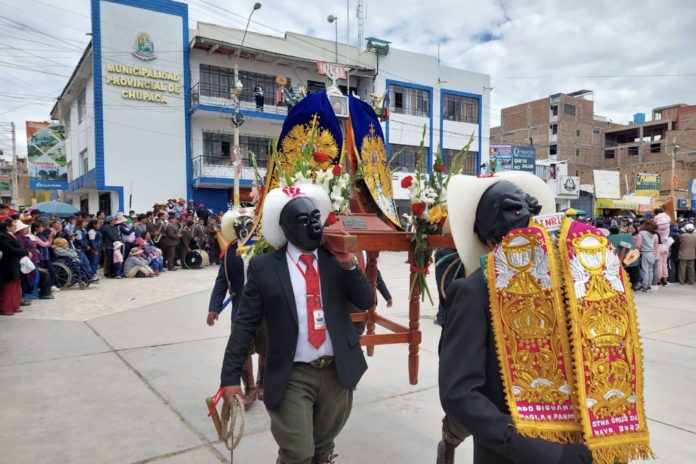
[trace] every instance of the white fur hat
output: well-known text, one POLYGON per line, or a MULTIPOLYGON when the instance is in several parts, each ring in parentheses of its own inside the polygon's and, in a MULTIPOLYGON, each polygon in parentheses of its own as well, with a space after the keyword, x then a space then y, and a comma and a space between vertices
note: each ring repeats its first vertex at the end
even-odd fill
POLYGON ((474 231, 474 226, 478 205, 485 191, 494 184, 502 180, 509 181, 525 192, 537 199, 542 207, 541 214, 555 213, 555 198, 549 187, 542 179, 531 173, 520 171, 504 171, 489 177, 479 177, 464 175, 454 176, 450 181, 448 187, 448 218, 456 249, 465 268, 465 275, 469 276, 480 267, 480 257, 488 252, 487 247, 482 243, 474 231))
POLYGON ((288 242, 280 225, 280 216, 285 205, 295 198, 300 197, 307 197, 312 200, 315 205, 320 212, 322 222, 325 222, 331 210, 331 203, 328 194, 322 187, 312 184, 301 184, 296 186, 281 188, 275 188, 268 193, 263 204, 261 223, 264 237, 271 246, 277 249, 282 247, 288 242))
POLYGON ((236 233, 234 227, 239 218, 246 217, 254 218, 255 214, 254 208, 250 207, 237 207, 231 206, 221 219, 221 233, 226 240, 231 242, 237 239, 236 233))

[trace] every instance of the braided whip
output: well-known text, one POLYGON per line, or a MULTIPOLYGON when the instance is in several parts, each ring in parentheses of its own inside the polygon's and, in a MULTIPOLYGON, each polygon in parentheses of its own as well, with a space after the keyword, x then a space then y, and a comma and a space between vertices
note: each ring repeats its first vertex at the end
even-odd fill
POLYGON ((225 387, 221 387, 213 397, 206 398, 206 404, 209 410, 208 414, 211 418, 218 434, 219 438, 230 451, 230 458, 232 464, 234 450, 239 444, 244 435, 245 421, 245 410, 242 398, 238 394, 233 397, 232 406, 223 402, 221 416, 218 414, 217 407, 218 402, 222 399, 225 387), (237 419, 239 416, 239 428, 236 434, 237 424, 237 419))

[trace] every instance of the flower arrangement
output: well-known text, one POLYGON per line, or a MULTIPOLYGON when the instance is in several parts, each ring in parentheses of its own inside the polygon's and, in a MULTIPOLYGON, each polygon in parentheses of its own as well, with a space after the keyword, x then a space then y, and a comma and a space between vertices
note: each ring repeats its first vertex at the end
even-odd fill
POLYGON ((408 176, 402 179, 401 184, 402 188, 409 190, 411 207, 411 222, 413 226, 413 235, 412 240, 414 244, 413 261, 411 267, 413 278, 409 286, 409 298, 411 298, 417 284, 421 294, 421 302, 427 297, 432 305, 433 301, 427 284, 426 276, 433 261, 433 251, 428 244, 427 235, 442 233, 442 228, 447 217, 447 188, 451 175, 461 174, 473 140, 473 133, 467 144, 454 156, 449 171, 443 161, 441 151, 436 152, 431 175, 423 171, 423 156, 426 127, 424 126, 423 134, 418 152, 416 156, 416 168, 414 176, 408 176))

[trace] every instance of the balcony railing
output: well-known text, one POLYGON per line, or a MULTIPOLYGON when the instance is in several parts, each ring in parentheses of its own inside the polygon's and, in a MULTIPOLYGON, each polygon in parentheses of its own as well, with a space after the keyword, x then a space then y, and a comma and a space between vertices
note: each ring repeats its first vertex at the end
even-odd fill
MULTIPOLYGON (((192 106, 201 105, 208 105, 220 107, 232 108, 232 100, 230 96, 230 89, 224 86, 202 83, 198 82, 193 86, 191 92, 192 106)), ((263 107, 258 109, 254 98, 248 98, 243 93, 240 103, 240 108, 244 110, 264 112, 265 113, 287 115, 287 106, 274 104, 275 95, 266 95, 263 107)))
MULTIPOLYGON (((197 179, 208 177, 234 180, 234 168, 230 157, 202 155, 192 158, 193 170, 193 178, 197 179)), ((244 160, 240 179, 254 179, 253 167, 251 169, 249 160, 244 160)), ((266 169, 259 166, 259 174, 265 177, 266 169)))

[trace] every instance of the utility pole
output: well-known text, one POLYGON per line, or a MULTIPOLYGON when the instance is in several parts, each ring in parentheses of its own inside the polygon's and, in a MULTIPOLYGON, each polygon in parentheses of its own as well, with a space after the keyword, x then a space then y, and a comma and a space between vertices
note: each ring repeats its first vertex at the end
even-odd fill
POLYGON ((12 156, 13 160, 12 177, 12 202, 15 209, 19 210, 19 196, 18 173, 18 160, 16 150, 16 143, 15 126, 14 122, 11 123, 12 141, 12 156))
POLYGON ((671 198, 674 199, 675 187, 674 188, 675 166, 675 161, 676 157, 679 147, 676 143, 676 136, 673 140, 673 147, 671 163, 671 169, 670 186, 671 198))

